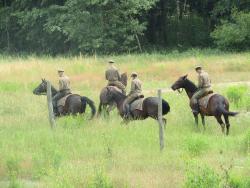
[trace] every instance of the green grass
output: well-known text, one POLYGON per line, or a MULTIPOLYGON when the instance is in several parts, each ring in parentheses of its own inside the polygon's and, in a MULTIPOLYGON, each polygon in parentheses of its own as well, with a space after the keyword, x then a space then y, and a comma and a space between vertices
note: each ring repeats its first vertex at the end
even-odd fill
POLYGON ((104 72, 106 65, 105 61, 111 58, 116 60, 120 69, 129 73, 133 70, 138 72, 143 82, 146 96, 155 95, 158 88, 168 89, 173 82, 181 75, 188 73, 191 79, 197 78, 192 68, 197 64, 202 64, 211 73, 214 83, 226 82, 230 84, 215 85, 214 89, 218 92, 226 95, 231 82, 244 81, 250 81, 250 53, 234 54, 225 54, 194 51, 188 53, 131 55, 114 57, 99 57, 95 58, 87 57, 59 57, 55 58, 49 57, 0 57, 0 92, 1 96, 0 111, 0 187, 6 187, 10 185, 14 187, 183 187, 189 176, 193 177, 192 168, 200 167, 223 178, 224 172, 220 166, 232 166, 229 172, 231 185, 247 185, 250 171, 250 159, 246 140, 249 138, 249 129, 250 117, 244 104, 237 106, 232 103, 232 111, 238 111, 243 112, 238 116, 231 119, 231 131, 228 137, 222 135, 221 130, 214 118, 206 118, 207 128, 204 132, 201 125, 196 129, 189 107, 186 95, 172 92, 164 93, 164 98, 170 103, 171 111, 167 116, 168 123, 165 132, 165 148, 163 152, 159 152, 158 125, 153 119, 132 122, 127 126, 121 125, 121 120, 116 111, 112 112, 111 117, 107 119, 102 118, 89 121, 90 111, 84 116, 59 118, 56 122, 57 127, 54 131, 50 129, 45 96, 35 96, 31 93, 33 88, 40 83, 40 79, 44 77, 50 80, 56 85, 57 81, 56 69, 63 67, 71 80, 73 90, 94 100, 97 106, 99 90, 105 85, 104 72), (245 66, 244 70, 238 67, 239 62, 245 66), (192 162, 195 167, 188 165, 192 162), (192 173, 187 175, 187 171, 192 173))

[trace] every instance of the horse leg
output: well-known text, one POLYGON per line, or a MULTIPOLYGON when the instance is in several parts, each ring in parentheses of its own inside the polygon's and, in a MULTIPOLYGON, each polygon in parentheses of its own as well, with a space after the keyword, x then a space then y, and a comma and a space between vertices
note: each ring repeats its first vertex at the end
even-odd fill
POLYGON ((201 115, 202 123, 204 130, 206 129, 205 124, 205 117, 202 113, 201 115))
POLYGON ((226 125, 226 135, 229 135, 230 124, 228 115, 224 115, 224 117, 226 125))
POLYGON ((97 117, 99 117, 101 114, 102 110, 102 106, 103 106, 101 102, 99 104, 97 117))
POLYGON ((222 122, 221 114, 220 116, 216 116, 214 117, 218 120, 216 121, 220 124, 222 131, 223 134, 225 131, 225 125, 223 121, 222 122))
POLYGON ((194 115, 195 120, 195 124, 198 129, 198 115, 194 113, 193 115, 194 115))

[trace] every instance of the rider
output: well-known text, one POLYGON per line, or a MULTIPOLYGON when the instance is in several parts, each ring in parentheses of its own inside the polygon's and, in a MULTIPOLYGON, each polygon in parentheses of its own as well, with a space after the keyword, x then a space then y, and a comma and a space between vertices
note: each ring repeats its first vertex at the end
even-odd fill
POLYGON ((108 86, 115 86, 120 89, 121 89, 124 94, 126 93, 125 89, 126 89, 124 85, 122 84, 120 80, 121 80, 121 77, 118 70, 114 65, 114 61, 111 60, 107 63, 109 63, 109 66, 105 73, 106 80, 108 81, 108 86))
POLYGON ((59 82, 59 90, 55 96, 53 97, 52 102, 55 114, 56 112, 57 114, 57 101, 63 97, 71 93, 70 86, 70 82, 69 78, 65 75, 64 74, 64 70, 60 69, 58 70, 59 82))
POLYGON ((199 112, 199 107, 198 100, 206 94, 213 90, 211 90, 211 81, 207 72, 204 71, 201 66, 197 66, 195 69, 198 75, 198 91, 192 96, 191 100, 191 104, 195 105, 194 106, 192 109, 194 114, 198 114, 199 112))
POLYGON ((133 72, 131 75, 132 80, 131 85, 131 90, 129 94, 125 100, 124 103, 125 116, 128 120, 131 116, 130 109, 130 104, 135 100, 141 96, 142 96, 142 82, 140 81, 136 72, 133 72))

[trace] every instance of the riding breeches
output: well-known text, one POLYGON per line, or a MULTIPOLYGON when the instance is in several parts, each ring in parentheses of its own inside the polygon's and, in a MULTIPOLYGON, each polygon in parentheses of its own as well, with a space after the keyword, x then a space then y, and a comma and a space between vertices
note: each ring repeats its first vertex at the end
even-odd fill
POLYGON ((66 90, 64 91, 59 91, 54 97, 53 95, 52 102, 53 106, 56 107, 57 107, 57 101, 63 97, 70 93, 71 92, 66 90))
POLYGON ((123 93, 126 93, 126 87, 119 81, 109 81, 108 84, 108 86, 115 86, 120 89, 121 89, 123 93))
POLYGON ((199 99, 203 97, 204 95, 210 91, 211 91, 211 88, 201 88, 203 89, 199 89, 192 97, 191 100, 191 104, 197 104, 199 99))

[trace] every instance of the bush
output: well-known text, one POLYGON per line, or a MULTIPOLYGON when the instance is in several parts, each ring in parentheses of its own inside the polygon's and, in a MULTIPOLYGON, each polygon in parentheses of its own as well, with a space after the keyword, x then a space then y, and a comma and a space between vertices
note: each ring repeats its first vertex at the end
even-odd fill
POLYGON ((110 181, 107 176, 104 175, 102 171, 97 171, 92 181, 89 182, 87 186, 89 188, 113 188, 113 186, 111 182, 110 181))
POLYGON ((192 156, 197 156, 199 155, 208 148, 208 143, 204 140, 205 139, 199 136, 194 136, 189 138, 185 141, 186 149, 192 156))
POLYGON ((243 148, 244 152, 250 155, 250 131, 249 129, 244 139, 243 144, 243 148))
POLYGON ((220 183, 220 179, 218 174, 214 172, 214 170, 206 166, 202 167, 199 167, 195 166, 194 168, 193 164, 186 173, 187 177, 185 182, 184 187, 189 188, 219 188, 220 183))
POLYGON ((246 178, 238 177, 230 177, 229 183, 229 187, 232 188, 249 188, 250 186, 250 180, 246 178))
POLYGON ((250 43, 250 31, 249 33, 250 27, 250 13, 238 12, 235 9, 233 15, 232 13, 232 18, 231 22, 227 21, 222 22, 222 25, 218 26, 211 34, 212 38, 214 38, 216 44, 217 44, 219 48, 226 49, 249 49, 250 43))
POLYGON ((6 162, 7 172, 8 170, 9 184, 9 188, 16 188, 21 187, 21 186, 18 180, 18 177, 20 169, 19 161, 15 158, 11 158, 6 162))
POLYGON ((250 94, 246 94, 248 95, 244 96, 243 101, 243 105, 246 110, 246 111, 250 111, 250 94))
POLYGON ((227 95, 228 99, 232 102, 238 107, 239 107, 240 102, 242 102, 243 97, 247 92, 247 87, 245 86, 232 86, 228 88, 226 94, 227 92, 227 95))

